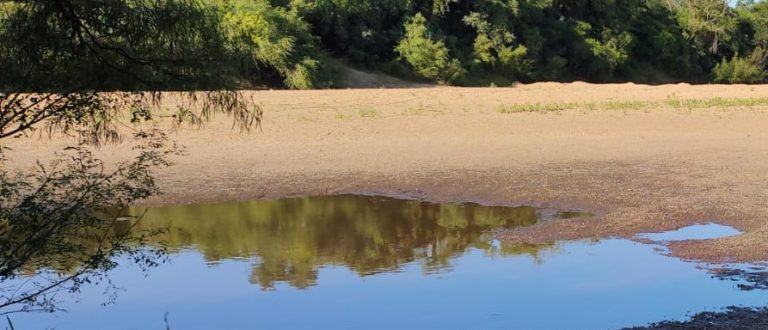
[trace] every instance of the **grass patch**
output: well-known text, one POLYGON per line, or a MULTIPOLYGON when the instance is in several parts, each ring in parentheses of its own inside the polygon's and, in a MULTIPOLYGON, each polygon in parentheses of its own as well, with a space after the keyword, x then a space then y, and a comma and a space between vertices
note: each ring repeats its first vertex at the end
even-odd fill
POLYGON ((650 108, 652 106, 651 102, 643 101, 609 101, 600 103, 595 106, 598 110, 642 110, 650 108))
MULTIPOLYGON (((430 114, 430 113, 435 114, 443 113, 443 111, 430 107, 426 107, 423 105, 419 105, 418 107, 410 108, 406 109, 401 113, 407 115, 412 115, 416 116, 430 114)), ((445 108, 444 106, 441 108, 445 108)))
POLYGON ((755 98, 720 98, 698 99, 690 99, 680 100, 672 99, 665 101, 667 106, 677 109, 689 109, 712 108, 726 108, 743 107, 747 108, 756 107, 768 106, 768 97, 757 97, 755 98))
POLYGON ((545 103, 525 104, 521 104, 503 105, 496 110, 500 113, 511 113, 534 112, 549 112, 562 111, 572 109, 577 109, 583 107, 583 104, 577 103, 565 102, 567 103, 545 103))
POLYGON ((338 120, 344 120, 358 118, 370 118, 379 117, 379 112, 372 108, 360 108, 362 109, 343 111, 337 110, 334 114, 334 118, 338 120))
POLYGON ((340 112, 336 112, 335 114, 335 118, 339 120, 347 119, 350 116, 347 116, 340 112))
POLYGON ((358 110, 358 115, 361 117, 365 118, 376 117, 378 116, 378 112, 374 109, 368 108, 370 109, 362 109, 358 110))
POLYGON ((538 103, 503 105, 498 108, 497 112, 504 114, 531 112, 556 112, 568 110, 646 110, 670 108, 673 109, 689 109, 732 108, 745 108, 768 107, 768 97, 756 97, 752 98, 717 98, 695 99, 670 99, 659 101, 620 101, 588 102, 576 103, 572 102, 558 103, 538 103))

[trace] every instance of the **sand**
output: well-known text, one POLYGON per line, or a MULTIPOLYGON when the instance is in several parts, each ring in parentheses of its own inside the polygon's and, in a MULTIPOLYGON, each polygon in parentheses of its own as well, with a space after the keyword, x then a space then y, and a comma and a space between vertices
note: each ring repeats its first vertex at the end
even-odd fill
MULTIPOLYGON (((149 205, 212 202, 324 194, 367 193, 437 201, 470 201, 496 205, 533 205, 537 207, 588 210, 598 215, 591 219, 559 220, 499 234, 502 239, 524 243, 541 243, 554 240, 612 237, 632 238, 635 233, 669 230, 695 223, 713 221, 737 227, 745 234, 730 238, 674 243, 670 252, 678 257, 708 261, 768 261, 768 106, 713 107, 692 109, 663 106, 666 100, 768 97, 768 86, 676 85, 651 86, 628 84, 610 85, 539 83, 508 88, 463 88, 431 87, 404 89, 376 89, 248 92, 265 110, 262 128, 246 135, 234 130, 226 117, 216 117, 203 129, 183 128, 170 135, 187 148, 188 156, 176 159, 176 166, 158 173, 158 181, 165 194, 144 202, 149 205), (580 108, 554 112, 500 113, 514 104, 605 103, 614 102, 659 102, 660 106, 599 109, 580 108)), ((72 141, 59 137, 52 140, 36 138, 5 141, 13 149, 11 166, 28 167, 34 159, 49 159, 54 151, 72 141)), ((126 145, 103 147, 98 153, 109 162, 124 159, 130 153, 126 145)))

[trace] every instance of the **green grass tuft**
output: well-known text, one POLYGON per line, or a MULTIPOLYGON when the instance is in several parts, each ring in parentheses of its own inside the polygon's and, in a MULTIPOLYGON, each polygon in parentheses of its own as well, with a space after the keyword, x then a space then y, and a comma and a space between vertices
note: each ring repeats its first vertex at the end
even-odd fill
POLYGON ((506 105, 502 105, 496 111, 503 114, 521 113, 526 112, 556 112, 568 110, 648 110, 669 108, 674 109, 685 109, 740 108, 747 108, 768 107, 768 97, 754 97, 752 98, 718 98, 696 99, 679 99, 673 98, 662 101, 643 101, 639 100, 625 101, 586 102, 580 103, 569 102, 561 103, 557 102, 553 103, 525 103, 506 105))

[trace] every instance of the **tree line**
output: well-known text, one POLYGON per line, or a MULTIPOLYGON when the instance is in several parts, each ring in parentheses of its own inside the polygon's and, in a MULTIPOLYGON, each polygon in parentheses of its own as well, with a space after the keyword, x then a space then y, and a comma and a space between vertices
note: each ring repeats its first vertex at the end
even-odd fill
MULTIPOLYGON (((178 0, 164 1, 130 0, 117 10, 98 10, 98 2, 72 1, 104 25, 91 25, 92 39, 123 49, 125 44, 155 58, 195 59, 199 67, 193 71, 197 80, 178 81, 177 88, 240 86, 280 86, 298 89, 334 87, 339 75, 339 59, 355 67, 384 72, 401 77, 444 84, 467 85, 507 85, 517 82, 585 80, 595 82, 631 81, 645 83, 680 82, 755 83, 765 81, 768 74, 768 1, 741 0, 734 4, 726 0, 286 0, 178 0), (134 30, 121 31, 118 22, 149 18, 155 25, 143 26, 131 25, 134 30), (155 30, 168 35, 150 39, 142 37, 155 30), (229 81, 204 78, 227 76, 229 81), (192 11, 173 11, 179 8, 196 8, 192 11)), ((57 58, 56 41, 64 34, 76 32, 76 28, 41 19, 50 8, 6 1, 3 6, 0 52, 7 78, 22 77, 31 63, 40 63, 43 57, 50 68, 45 72, 60 73, 58 81, 84 74, 108 88, 128 88, 126 80, 135 85, 137 72, 94 65, 93 58, 57 58)), ((123 63, 150 61, 151 58, 120 57, 123 63)), ((36 83, 43 88, 53 79, 47 74, 36 83)), ((171 67, 175 62, 159 63, 171 67)))

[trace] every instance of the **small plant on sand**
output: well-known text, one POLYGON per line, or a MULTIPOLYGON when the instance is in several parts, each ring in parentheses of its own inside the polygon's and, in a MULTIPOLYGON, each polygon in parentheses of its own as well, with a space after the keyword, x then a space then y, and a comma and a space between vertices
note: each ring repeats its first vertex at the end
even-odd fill
POLYGON ((374 109, 370 108, 365 108, 367 109, 361 109, 358 111, 358 115, 361 117, 365 118, 376 117, 378 116, 378 112, 374 109))
POLYGON ((345 119, 349 116, 347 116, 340 112, 336 112, 335 114, 335 118, 341 120, 345 119))

